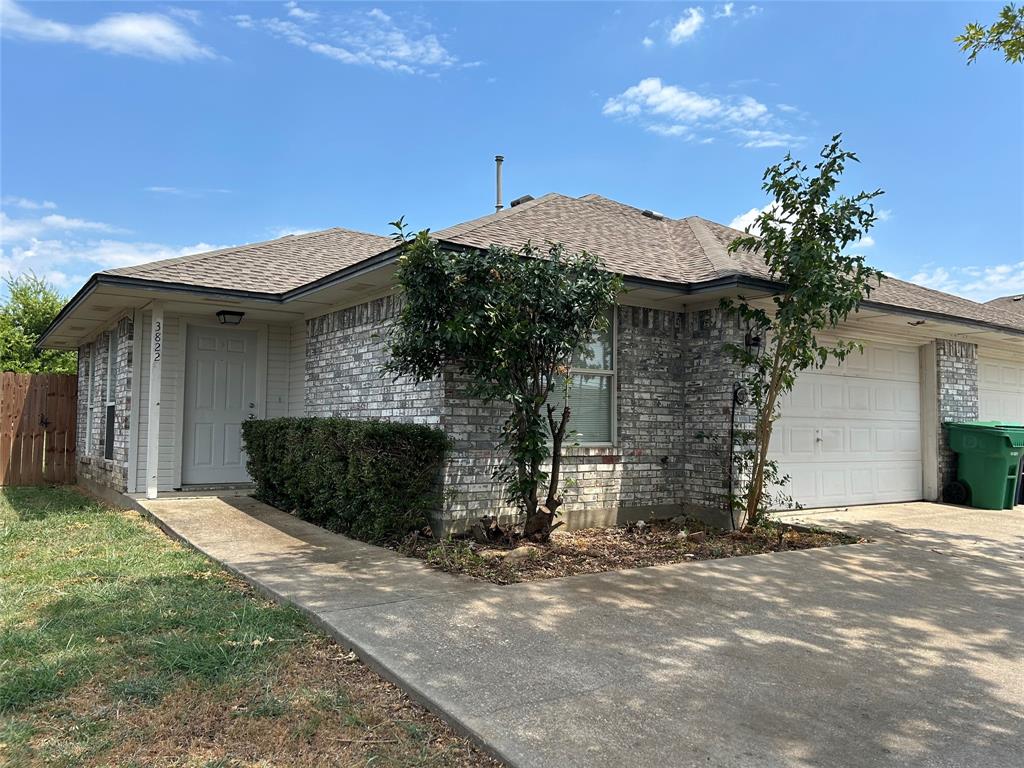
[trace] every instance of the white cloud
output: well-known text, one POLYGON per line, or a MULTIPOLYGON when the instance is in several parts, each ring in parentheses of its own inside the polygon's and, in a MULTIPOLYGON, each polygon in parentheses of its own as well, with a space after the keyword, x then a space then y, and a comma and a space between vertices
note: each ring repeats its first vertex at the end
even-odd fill
POLYGON ((224 247, 200 242, 190 246, 181 247, 149 242, 131 242, 108 239, 84 240, 70 238, 58 239, 33 239, 12 247, 0 249, 0 274, 18 275, 30 271, 45 277, 62 290, 77 290, 93 272, 192 254, 224 247))
POLYGON ((319 18, 319 13, 308 11, 301 8, 295 0, 291 0, 284 5, 288 10, 288 15, 294 18, 297 18, 303 21, 312 21, 319 18))
MULTIPOLYGON (((158 243, 115 239, 108 236, 127 231, 108 224, 52 213, 29 219, 9 219, 4 211, 0 211, 0 275, 12 274, 17 275, 32 271, 48 280, 62 290, 74 290, 81 286, 89 275, 97 271, 190 254, 222 247, 200 242, 189 246, 176 246, 158 243)), ((19 201, 24 198, 4 198, 4 204, 9 200, 19 201)))
POLYGON ((287 236, 303 235, 317 230, 308 228, 284 226, 282 227, 272 227, 267 230, 267 239, 278 239, 287 236))
POLYGON ((891 209, 880 209, 875 211, 877 217, 880 222, 886 222, 891 220, 893 216, 891 209))
POLYGON ((927 265, 908 279, 912 282, 944 292, 955 294, 976 301, 983 302, 1002 296, 1024 292, 1024 260, 1013 263, 962 267, 956 266, 947 267, 927 265))
POLYGON ((0 13, 3 17, 2 32, 4 36, 43 42, 75 43, 96 50, 153 59, 177 61, 210 58, 216 55, 211 49, 199 43, 179 24, 167 16, 155 13, 118 13, 107 16, 90 25, 71 25, 34 16, 13 0, 0 0, 0 13))
POLYGON ((875 240, 871 236, 865 235, 859 240, 850 246, 855 249, 864 248, 869 248, 875 246, 875 240))
POLYGON ((750 5, 745 9, 743 14, 744 18, 749 18, 760 14, 764 11, 763 7, 756 5, 750 5))
POLYGON ((691 137, 693 132, 690 128, 680 124, 666 124, 654 123, 646 127, 647 131, 663 136, 672 137, 691 137))
POLYGON ((742 146, 746 148, 759 148, 792 147, 801 144, 807 137, 771 130, 749 129, 734 129, 733 133, 742 139, 742 146))
POLYGON ((0 245, 23 241, 53 232, 86 231, 112 233, 120 230, 105 223, 88 221, 80 218, 70 218, 60 214, 48 214, 39 218, 13 219, 9 218, 5 212, 0 211, 0 245))
POLYGON ((144 188, 144 191, 151 193, 190 198, 201 198, 211 194, 229 194, 232 190, 221 188, 183 188, 172 186, 149 186, 144 188))
POLYGON ((57 209, 56 203, 47 200, 41 201, 35 201, 22 197, 10 196, 6 196, 1 199, 4 206, 11 206, 29 210, 52 209, 57 209))
POLYGON ((735 4, 731 2, 726 3, 714 12, 714 18, 729 18, 733 16, 735 4))
POLYGON ((366 66, 409 74, 435 75, 447 68, 477 66, 480 62, 462 62, 444 46, 438 37, 422 19, 412 17, 400 23, 379 8, 358 12, 346 11, 326 17, 301 9, 294 1, 286 4, 288 18, 269 17, 255 18, 247 14, 230 17, 241 29, 259 29, 311 52, 345 64, 366 66))
POLYGON ((196 9, 191 9, 172 7, 167 11, 171 15, 183 19, 195 25, 201 25, 202 21, 202 12, 196 9))
POLYGON ((742 231, 753 225, 759 215, 771 206, 765 206, 763 209, 753 208, 733 218, 727 226, 742 231))
POLYGON ((669 42, 673 45, 678 45, 694 36, 702 27, 705 21, 705 16, 702 9, 695 7, 691 7, 686 10, 669 32, 669 42))
POLYGON ((616 96, 607 99, 602 110, 605 116, 636 123, 646 130, 665 136, 680 136, 692 139, 707 138, 706 134, 727 132, 739 138, 743 147, 796 146, 804 139, 780 130, 781 121, 762 103, 750 96, 718 96, 702 94, 674 85, 664 83, 660 78, 652 77, 643 80, 616 96))
POLYGON ((780 103, 775 106, 780 111, 790 113, 796 113, 800 111, 799 108, 795 107, 795 106, 783 103, 780 103))
POLYGON ((655 45, 654 40, 649 37, 645 36, 641 41, 642 45, 646 48, 650 48, 655 45))

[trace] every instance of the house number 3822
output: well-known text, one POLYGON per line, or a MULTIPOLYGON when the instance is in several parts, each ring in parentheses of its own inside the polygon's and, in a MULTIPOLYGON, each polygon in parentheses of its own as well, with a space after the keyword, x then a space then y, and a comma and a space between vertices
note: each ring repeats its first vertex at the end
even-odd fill
POLYGON ((153 363, 160 361, 162 352, 162 322, 158 321, 154 324, 152 340, 153 338, 153 363))

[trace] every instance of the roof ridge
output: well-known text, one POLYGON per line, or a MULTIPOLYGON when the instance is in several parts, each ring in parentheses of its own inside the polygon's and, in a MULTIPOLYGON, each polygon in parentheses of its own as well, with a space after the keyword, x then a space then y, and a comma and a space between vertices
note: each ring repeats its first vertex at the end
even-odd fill
POLYGON ((729 274, 734 274, 740 271, 739 266, 707 226, 706 221, 700 216, 690 216, 680 220, 687 224, 715 274, 720 277, 729 274))
POLYGON ((319 237, 336 232, 348 232, 364 236, 376 237, 387 240, 385 236, 362 232, 341 227, 332 227, 326 229, 294 234, 289 234, 263 241, 259 241, 230 246, 212 250, 204 251, 148 262, 134 266, 103 270, 103 274, 119 274, 121 270, 126 269, 136 270, 167 266, 173 264, 201 261, 226 254, 243 252, 256 248, 287 240, 291 241, 319 237))
POLYGON ((520 203, 514 206, 510 205, 504 209, 464 222, 460 222, 438 230, 434 234, 449 232, 449 236, 455 235, 462 236, 466 235, 495 222, 508 218, 514 213, 518 213, 539 206, 556 198, 574 199, 560 193, 554 192, 549 192, 537 198, 520 203))

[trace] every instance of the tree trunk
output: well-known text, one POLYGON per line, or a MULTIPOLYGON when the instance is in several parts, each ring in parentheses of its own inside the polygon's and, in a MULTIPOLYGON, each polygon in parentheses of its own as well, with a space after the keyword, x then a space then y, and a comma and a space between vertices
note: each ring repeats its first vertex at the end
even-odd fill
POLYGON ((561 462, 564 439, 571 412, 570 406, 566 403, 562 411, 561 417, 556 422, 553 405, 547 405, 548 424, 552 435, 551 469, 545 504, 536 507, 532 514, 528 513, 524 526, 523 537, 541 543, 549 542, 552 531, 563 525, 563 521, 555 522, 558 508, 563 504, 559 494, 561 462))
POLYGON ((781 361, 781 349, 782 337, 776 339, 770 378, 765 396, 765 401, 758 416, 755 431, 756 451, 746 501, 746 519, 743 526, 756 525, 760 516, 760 510, 764 494, 765 470, 770 439, 773 429, 773 417, 782 380, 779 368, 781 361))

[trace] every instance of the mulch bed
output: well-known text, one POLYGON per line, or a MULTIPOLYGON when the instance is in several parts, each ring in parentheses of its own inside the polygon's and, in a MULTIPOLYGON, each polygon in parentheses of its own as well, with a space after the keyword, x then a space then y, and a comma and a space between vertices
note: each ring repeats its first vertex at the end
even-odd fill
POLYGON ((447 572, 464 574, 498 584, 507 584, 624 569, 858 543, 865 541, 845 534, 819 530, 799 530, 785 525, 769 524, 745 531, 726 532, 707 529, 697 522, 654 521, 622 526, 555 532, 549 545, 512 542, 482 544, 467 538, 456 538, 439 541, 422 535, 413 535, 397 547, 403 554, 425 560, 431 566, 447 572))

